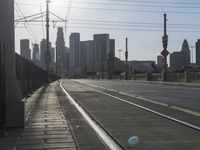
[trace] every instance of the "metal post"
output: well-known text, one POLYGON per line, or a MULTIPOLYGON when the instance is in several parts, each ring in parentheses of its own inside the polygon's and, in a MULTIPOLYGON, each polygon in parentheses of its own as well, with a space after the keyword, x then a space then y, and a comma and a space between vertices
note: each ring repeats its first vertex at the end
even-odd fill
POLYGON ((46 49, 47 47, 46 56, 46 66, 47 72, 49 72, 50 54, 49 39, 49 6, 50 0, 46 0, 46 49))
POLYGON ((162 50, 161 54, 163 57, 163 81, 167 81, 167 57, 169 53, 167 50, 168 42, 167 27, 167 14, 164 14, 164 36, 162 37, 163 47, 163 52, 162 50))
POLYGON ((128 38, 126 38, 126 50, 125 54, 126 64, 126 69, 125 76, 125 80, 128 80, 128 38))

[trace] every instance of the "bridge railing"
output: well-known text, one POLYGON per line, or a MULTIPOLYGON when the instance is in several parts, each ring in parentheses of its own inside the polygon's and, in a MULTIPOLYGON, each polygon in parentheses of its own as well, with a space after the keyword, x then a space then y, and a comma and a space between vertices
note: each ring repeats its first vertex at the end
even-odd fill
POLYGON ((21 91, 22 96, 25 97, 29 94, 43 85, 48 84, 48 83, 56 80, 60 78, 59 77, 52 73, 49 73, 45 70, 44 70, 36 65, 32 62, 22 57, 22 56, 18 54, 17 53, 15 57, 16 59, 16 75, 21 91))
MULTIPOLYGON (((24 58, 18 54, 15 54, 15 67, 16 77, 13 77, 17 79, 17 83, 13 83, 13 84, 17 84, 19 88, 19 90, 10 92, 17 92, 19 96, 19 103, 25 103, 21 100, 26 97, 34 91, 44 85, 59 79, 58 75, 57 77, 53 72, 50 72, 50 73, 34 64, 34 63, 24 58)), ((7 76, 6 63, 9 63, 6 57, 6 53, 5 46, 4 44, 0 42, 0 133, 1 135, 1 130, 7 122, 7 118, 8 108, 10 104, 11 103, 7 103, 7 96, 8 92, 5 91, 10 89, 8 87, 13 85, 8 85, 7 80, 8 80, 7 76)), ((20 110, 22 109, 26 109, 26 105, 25 108, 19 107, 17 106, 19 105, 16 105, 14 106, 16 110, 18 109, 23 113, 19 113, 23 118, 25 114, 24 110, 20 110)), ((9 93, 14 95, 16 94, 14 93, 9 93)), ((27 105, 29 102, 26 101, 27 105)))

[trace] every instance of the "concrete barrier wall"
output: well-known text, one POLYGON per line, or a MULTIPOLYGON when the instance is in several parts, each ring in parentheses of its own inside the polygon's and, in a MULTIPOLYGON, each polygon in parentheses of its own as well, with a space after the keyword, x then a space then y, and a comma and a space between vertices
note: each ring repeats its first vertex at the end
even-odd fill
MULTIPOLYGON (((191 72, 175 73, 169 73, 171 72, 167 73, 167 81, 170 82, 187 82, 196 83, 200 83, 200 72, 191 72)), ((144 73, 142 74, 134 74, 134 77, 132 79, 136 80, 151 81, 163 81, 162 74, 163 73, 144 73)))

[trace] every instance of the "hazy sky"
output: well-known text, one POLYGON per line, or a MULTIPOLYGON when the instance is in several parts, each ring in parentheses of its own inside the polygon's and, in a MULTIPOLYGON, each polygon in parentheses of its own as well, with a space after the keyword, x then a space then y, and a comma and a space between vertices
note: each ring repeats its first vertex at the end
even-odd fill
MULTIPOLYGON (((182 43, 185 38, 187 39, 190 46, 194 46, 196 41, 200 36, 200 2, 197 0, 170 0, 172 1, 164 0, 72 0, 71 11, 70 11, 68 27, 66 33, 66 46, 68 46, 69 36, 71 32, 80 32, 81 36, 81 40, 91 40, 94 33, 109 33, 111 38, 116 38, 116 56, 119 57, 118 50, 119 49, 125 50, 125 38, 128 37, 129 41, 129 60, 156 60, 157 54, 158 56, 162 49, 163 23, 163 13, 167 13, 169 26, 168 31, 169 41, 168 48, 170 52, 179 51, 182 43)), ((22 28, 25 24, 18 24, 16 27, 16 52, 19 52, 19 39, 29 38, 33 42, 39 42, 44 37, 43 33, 43 29, 45 33, 45 21, 42 29, 42 23, 31 23, 26 25, 27 28, 22 28)), ((27 16, 45 11, 45 0, 15 0, 16 2, 15 8, 16 8, 15 14, 16 19, 23 16, 27 16), (41 2, 41 8, 39 7, 41 2)), ((50 11, 62 18, 65 19, 68 11, 68 6, 69 0, 51 0, 50 7, 50 11)), ((50 39, 55 45, 56 33, 56 27, 66 25, 63 23, 57 23, 55 29, 51 22, 50 33, 50 39)), ((56 19, 51 14, 50 19, 56 19)), ((124 59, 124 50, 122 54, 122 59, 124 59)))

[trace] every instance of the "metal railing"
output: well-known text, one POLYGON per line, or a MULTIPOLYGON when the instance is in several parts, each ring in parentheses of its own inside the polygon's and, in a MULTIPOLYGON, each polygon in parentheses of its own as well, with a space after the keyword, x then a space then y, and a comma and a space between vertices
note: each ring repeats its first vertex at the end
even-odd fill
POLYGON ((25 97, 32 93, 33 91, 37 89, 43 85, 47 84, 58 79, 59 79, 59 77, 52 73, 49 73, 45 70, 44 70, 36 65, 32 62, 24 58, 20 55, 16 54, 15 56, 16 62, 16 75, 21 92, 23 98, 24 97, 25 97))

